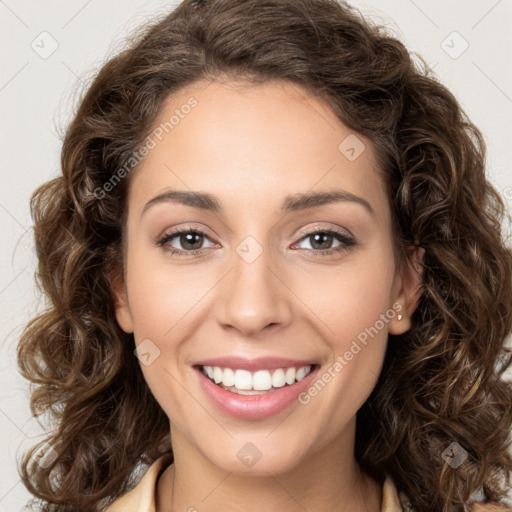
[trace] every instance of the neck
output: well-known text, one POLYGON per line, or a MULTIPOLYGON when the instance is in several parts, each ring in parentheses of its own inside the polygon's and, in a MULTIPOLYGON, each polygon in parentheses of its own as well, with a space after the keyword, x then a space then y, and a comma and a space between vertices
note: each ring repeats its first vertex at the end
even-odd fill
POLYGON ((275 474, 270 469, 262 475, 255 476, 225 471, 213 464, 190 445, 180 433, 172 431, 174 462, 161 476, 158 483, 156 512, 198 511, 221 512, 228 510, 243 510, 247 512, 291 512, 309 510, 320 510, 332 512, 380 512, 382 500, 382 487, 362 471, 353 456, 353 436, 350 444, 337 439, 289 470, 275 474))

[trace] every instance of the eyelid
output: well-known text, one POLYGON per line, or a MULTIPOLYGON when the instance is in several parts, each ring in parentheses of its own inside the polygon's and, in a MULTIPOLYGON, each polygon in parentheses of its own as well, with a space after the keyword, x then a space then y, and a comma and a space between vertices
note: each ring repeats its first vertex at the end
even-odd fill
MULTIPOLYGON (((176 228, 165 229, 163 233, 156 237, 155 244, 157 245, 164 246, 167 241, 176 237, 183 233, 195 233, 201 235, 210 240, 213 244, 219 244, 214 239, 205 229, 187 225, 176 228)), ((193 253, 193 251, 188 251, 176 250, 182 252, 193 253)), ((197 251, 203 250, 202 248, 197 251)))
POLYGON ((356 238, 349 229, 345 228, 334 227, 318 226, 319 225, 307 228, 300 231, 297 235, 301 240, 305 236, 314 234, 318 232, 333 232, 340 235, 344 236, 348 238, 352 238, 355 241, 356 238), (342 230, 346 231, 346 233, 343 233, 342 230))
POLYGON ((184 232, 196 232, 200 234, 204 235, 213 240, 215 237, 211 234, 209 229, 201 225, 197 226, 187 224, 174 228, 174 227, 163 230, 160 234, 155 237, 155 242, 158 243, 162 239, 170 235, 175 236, 180 234, 184 232))

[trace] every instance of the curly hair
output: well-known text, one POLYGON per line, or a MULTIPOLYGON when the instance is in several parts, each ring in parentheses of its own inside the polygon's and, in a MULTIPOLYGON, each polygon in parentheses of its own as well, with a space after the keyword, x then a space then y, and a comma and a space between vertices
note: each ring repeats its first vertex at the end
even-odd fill
POLYGON ((488 501, 504 503, 512 469, 509 438, 512 421, 512 385, 501 377, 512 361, 504 342, 512 327, 512 250, 508 248, 501 229, 506 209, 498 192, 485 177, 485 141, 448 89, 438 82, 421 58, 408 52, 402 43, 340 0, 185 0, 169 13, 131 38, 130 45, 105 63, 83 95, 65 135, 61 155, 62 175, 38 187, 30 203, 38 260, 37 283, 48 299, 47 309, 27 324, 17 349, 20 372, 32 383, 31 410, 36 418, 47 412, 53 423, 45 440, 26 452, 19 467, 24 484, 41 503, 43 512, 97 511, 134 486, 136 468, 172 451, 168 418, 150 392, 134 353, 134 335, 123 333, 116 321, 112 292, 112 276, 122 271, 127 189, 133 172, 112 185, 112 176, 131 159, 148 136, 165 101, 178 90, 202 80, 219 80, 222 76, 255 84, 278 79, 297 84, 327 103, 343 123, 372 141, 388 190, 396 243, 402 263, 407 257, 405 246, 417 243, 424 248, 423 291, 413 315, 411 329, 401 335, 390 335, 383 368, 372 394, 357 413, 355 456, 362 469, 381 482, 387 472, 419 511, 467 511, 471 494, 479 489, 488 501), (467 459, 455 470, 444 461, 441 453, 455 441, 468 453, 467 459), (34 463, 36 451, 46 442, 55 452, 48 464, 34 463))

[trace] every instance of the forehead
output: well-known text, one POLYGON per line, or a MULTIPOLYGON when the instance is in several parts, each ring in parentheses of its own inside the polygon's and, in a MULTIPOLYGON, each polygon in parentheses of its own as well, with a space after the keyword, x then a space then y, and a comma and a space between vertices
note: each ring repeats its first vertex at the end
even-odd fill
POLYGON ((344 125, 327 105, 296 84, 280 81, 252 84, 241 82, 205 82, 193 84, 170 96, 163 106, 152 133, 155 144, 132 177, 130 189, 130 204, 146 202, 154 195, 168 188, 197 191, 207 191, 233 202, 264 204, 268 205, 291 193, 340 188, 364 198, 377 206, 386 201, 382 179, 378 172, 371 142, 344 125))

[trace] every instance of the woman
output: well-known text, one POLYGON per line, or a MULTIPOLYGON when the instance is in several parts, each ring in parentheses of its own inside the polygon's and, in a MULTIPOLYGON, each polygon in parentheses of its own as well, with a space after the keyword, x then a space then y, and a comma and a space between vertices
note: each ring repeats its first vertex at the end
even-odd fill
POLYGON ((367 22, 347 5, 331 0, 186 0, 103 67, 86 94, 66 135, 62 152, 62 176, 40 187, 32 201, 41 285, 52 302, 48 310, 29 324, 19 345, 19 363, 24 376, 37 384, 31 400, 36 416, 49 409, 58 422, 42 453, 33 448, 20 467, 26 487, 42 501, 44 511, 214 511, 227 510, 424 511, 509 510, 505 501, 512 462, 506 443, 512 422, 512 387, 499 378, 511 362, 502 345, 512 326, 512 256, 500 235, 504 203, 485 177, 483 139, 448 90, 415 64, 402 44, 367 22), (139 464, 151 465, 139 482, 139 464))

